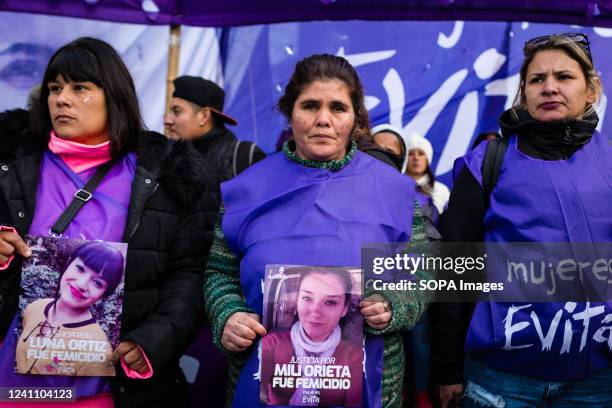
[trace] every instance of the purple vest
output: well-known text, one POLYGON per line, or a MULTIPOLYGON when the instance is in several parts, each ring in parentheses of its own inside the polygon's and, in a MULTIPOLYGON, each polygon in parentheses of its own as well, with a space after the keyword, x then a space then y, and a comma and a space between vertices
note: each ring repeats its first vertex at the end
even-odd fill
MULTIPOLYGON (((99 239, 116 242, 121 242, 126 222, 131 191, 131 185, 136 169, 136 158, 134 154, 129 154, 115 164, 95 191, 92 198, 72 221, 64 233, 63 237, 77 239, 99 239)), ((37 189, 35 214, 29 230, 29 235, 49 236, 49 230, 70 202, 76 190, 84 186, 89 177, 95 172, 95 168, 78 174, 71 171, 60 158, 47 150, 42 159, 40 177, 37 189)), ((76 398, 96 395, 105 392, 110 392, 110 385, 106 377, 82 377, 26 375, 14 373, 15 361, 17 314, 7 332, 4 342, 0 348, 0 385, 6 387, 76 387, 76 398)))
MULTIPOLYGON (((610 242, 612 238, 612 147, 607 138, 596 132, 588 144, 573 154, 569 160, 548 161, 531 158, 517 150, 517 137, 511 138, 484 222, 486 242, 610 242)), ((596 370, 608 367, 612 358, 612 303, 478 303, 472 318, 465 345, 466 351, 479 361, 502 371, 553 381, 585 378, 596 370), (587 307, 588 319, 584 318, 587 307)), ((481 168, 488 141, 466 156, 466 165, 482 186, 481 168)))
POLYGON ((420 207, 425 211, 425 209, 430 208, 431 210, 431 214, 433 225, 438 228, 439 213, 433 202, 432 197, 420 191, 416 191, 415 196, 416 201, 418 202, 420 207))
MULTIPOLYGON (((341 266, 359 266, 361 262, 361 244, 377 242, 409 242, 412 230, 412 215, 415 197, 414 182, 387 165, 357 151, 352 161, 339 171, 305 167, 289 160, 280 152, 251 167, 238 177, 221 185, 225 211, 222 226, 227 242, 240 260, 241 284, 248 306, 261 315, 263 303, 262 284, 266 264, 279 264, 341 266)), ((382 336, 366 336, 366 379, 364 387, 364 407, 377 407, 381 406, 382 353, 384 344, 382 336)), ((234 397, 234 407, 259 406, 259 381, 253 380, 259 366, 257 353, 253 352, 241 373, 234 397)))

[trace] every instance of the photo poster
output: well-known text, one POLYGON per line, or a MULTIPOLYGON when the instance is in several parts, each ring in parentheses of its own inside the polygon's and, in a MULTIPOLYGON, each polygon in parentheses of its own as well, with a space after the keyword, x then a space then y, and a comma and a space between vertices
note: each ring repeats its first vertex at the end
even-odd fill
POLYGON ((115 348, 119 343, 127 247, 126 243, 26 236, 26 244, 32 249, 32 256, 24 259, 21 276, 20 319, 17 330, 18 339, 16 349, 16 372, 20 374, 78 376, 115 376, 115 367, 108 364, 115 348))
POLYGON ((364 358, 363 318, 358 307, 363 293, 362 270, 358 268, 285 265, 267 265, 264 282, 263 323, 267 332, 261 343, 260 404, 270 406, 281 405, 331 407, 361 407, 364 358))

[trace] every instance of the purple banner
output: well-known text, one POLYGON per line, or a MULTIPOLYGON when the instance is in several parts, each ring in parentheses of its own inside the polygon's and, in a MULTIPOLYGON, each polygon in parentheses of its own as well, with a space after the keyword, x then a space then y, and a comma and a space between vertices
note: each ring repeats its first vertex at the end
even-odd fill
POLYGON ((418 0, 308 0, 295 1, 275 0, 261 0, 248 2, 243 0, 95 0, 64 0, 60 1, 37 0, 0 0, 0 10, 77 17, 109 21, 145 24, 178 24, 196 26, 215 26, 222 27, 295 21, 328 20, 466 20, 491 21, 530 21, 598 26, 612 26, 612 4, 608 1, 600 2, 593 0, 560 0, 553 2, 543 0, 534 0, 526 2, 510 2, 503 0, 491 0, 485 3, 477 0, 444 0, 425 2, 418 0))
MULTIPOLYGON (((612 29, 597 27, 582 27, 526 23, 498 23, 453 21, 439 22, 364 22, 352 21, 340 22, 319 21, 315 22, 278 24, 232 28, 222 40, 222 49, 226 95, 225 112, 238 119, 239 125, 232 129, 240 138, 254 141, 267 152, 274 151, 286 121, 275 107, 298 61, 311 54, 326 53, 343 56, 355 66, 365 89, 365 101, 372 125, 390 123, 403 131, 405 139, 415 133, 427 138, 433 146, 432 168, 439 181, 451 186, 451 170, 455 159, 465 154, 479 132, 499 130, 497 121, 500 114, 512 105, 519 83, 518 73, 523 59, 522 49, 526 40, 540 35, 578 31, 589 35, 596 69, 600 72, 606 90, 612 73, 612 57, 608 51, 612 40, 612 29)), ((612 130, 607 120, 607 97, 604 93, 597 107, 600 120, 599 129, 607 136, 612 130)))

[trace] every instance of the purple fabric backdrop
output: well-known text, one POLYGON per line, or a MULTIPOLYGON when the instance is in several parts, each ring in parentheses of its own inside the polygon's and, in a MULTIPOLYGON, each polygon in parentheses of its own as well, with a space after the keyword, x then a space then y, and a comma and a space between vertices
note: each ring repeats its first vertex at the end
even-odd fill
POLYGON ((16 0, 0 0, 0 10, 78 17, 120 22, 148 24, 180 24, 198 26, 232 26, 294 21, 363 19, 368 20, 445 20, 524 21, 573 24, 612 27, 612 0, 520 0, 512 2, 505 0, 490 0, 486 2, 479 0, 431 0, 427 2, 420 0, 263 0, 254 1, 234 0, 16 0))

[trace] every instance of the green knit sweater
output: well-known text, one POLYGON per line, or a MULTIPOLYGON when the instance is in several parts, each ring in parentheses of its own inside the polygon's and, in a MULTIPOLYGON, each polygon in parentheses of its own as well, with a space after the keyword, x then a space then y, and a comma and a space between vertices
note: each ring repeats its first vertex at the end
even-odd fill
MULTIPOLYGON (((204 289, 205 306, 208 319, 211 323, 214 343, 221 350, 225 351, 221 343, 221 339, 225 325, 230 316, 237 312, 255 312, 248 308, 240 286, 240 260, 233 253, 226 240, 221 227, 221 222, 224 211, 222 206, 215 230, 215 235, 205 272, 204 289)), ((365 292, 364 297, 377 293, 382 295, 389 301, 392 311, 392 318, 389 325, 383 330, 375 330, 364 324, 364 330, 372 334, 384 336, 382 391, 382 406, 386 408, 400 408, 401 402, 405 357, 401 332, 411 328, 418 320, 425 310, 429 299, 424 291, 380 291, 370 290, 365 292)), ((411 253, 424 253, 427 249, 427 240, 425 232, 423 214, 415 200, 413 216, 412 236, 407 251, 411 253)), ((303 160, 290 150, 289 145, 285 144, 283 151, 288 158, 305 166, 339 170, 352 160, 356 150, 354 142, 343 160, 320 162, 303 160)), ((228 353, 229 375, 227 403, 230 404, 235 386, 242 367, 251 350, 240 353, 228 353)), ((417 271, 418 278, 423 278, 424 271, 417 271)))

